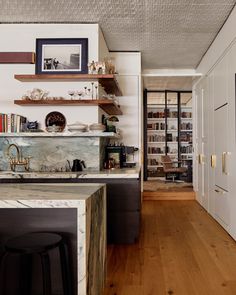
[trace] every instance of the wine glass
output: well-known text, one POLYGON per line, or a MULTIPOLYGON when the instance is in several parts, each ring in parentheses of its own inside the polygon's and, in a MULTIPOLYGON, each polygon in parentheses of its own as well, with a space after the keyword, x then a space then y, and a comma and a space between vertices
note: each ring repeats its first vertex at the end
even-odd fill
POLYGON ((87 96, 87 87, 85 85, 84 90, 84 96, 87 96))
POLYGON ((77 94, 79 97, 79 99, 80 101, 83 95, 83 91, 78 91, 77 94))
POLYGON ((69 96, 70 94, 71 100, 73 100, 75 93, 75 91, 73 90, 69 90, 68 92, 69 96))
POLYGON ((87 94, 90 99, 91 97, 90 92, 91 94, 91 89, 90 88, 86 89, 88 90, 87 94))

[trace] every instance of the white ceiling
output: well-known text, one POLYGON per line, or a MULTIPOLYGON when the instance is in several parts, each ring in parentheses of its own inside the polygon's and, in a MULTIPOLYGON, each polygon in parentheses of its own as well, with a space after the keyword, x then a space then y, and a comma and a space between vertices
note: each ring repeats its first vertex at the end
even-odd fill
POLYGON ((127 1, 115 0, 65 0, 0 0, 0 23, 7 23, 26 22, 35 23, 42 22, 65 23, 99 23, 101 27, 110 50, 121 51, 142 51, 142 65, 143 69, 167 68, 179 69, 177 68, 195 68, 227 18, 235 4, 236 0, 131 0, 127 1))

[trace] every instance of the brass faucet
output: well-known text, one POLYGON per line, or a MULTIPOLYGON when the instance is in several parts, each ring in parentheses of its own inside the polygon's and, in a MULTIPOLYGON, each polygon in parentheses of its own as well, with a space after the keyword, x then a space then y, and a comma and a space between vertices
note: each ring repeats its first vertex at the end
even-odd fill
POLYGON ((26 158, 23 157, 21 152, 19 148, 16 144, 10 144, 7 150, 7 154, 9 158, 10 166, 11 170, 14 171, 15 171, 16 166, 20 165, 24 167, 26 171, 29 171, 29 163, 30 157, 26 157, 26 158), (16 150, 16 157, 12 157, 10 154, 10 151, 13 146, 16 150))

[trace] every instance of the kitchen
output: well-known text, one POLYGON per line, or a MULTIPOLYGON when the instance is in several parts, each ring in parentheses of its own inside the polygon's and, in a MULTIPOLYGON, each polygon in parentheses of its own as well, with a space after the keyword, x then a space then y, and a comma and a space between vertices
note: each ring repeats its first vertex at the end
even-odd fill
POLYGON ((134 1, 122 2, 66 1, 32 2, 23 0, 1 2, 0 84, 0 131, 0 292, 5 295, 34 294, 101 295, 105 285, 105 295, 190 294, 235 294, 236 261, 235 178, 235 130, 236 14, 235 1, 226 0, 220 3, 205 1, 134 1), (149 115, 151 133, 163 135, 150 137, 152 166, 159 166, 155 153, 164 154, 164 150, 155 150, 156 140, 168 151, 167 140, 172 146, 180 141, 180 131, 187 132, 186 140, 190 151, 170 150, 179 162, 181 153, 191 152, 193 186, 185 192, 179 185, 186 175, 167 177, 163 175, 163 185, 169 185, 164 193, 160 189, 160 183, 155 183, 155 191, 141 193, 144 188, 143 177, 145 170, 145 125, 146 107, 142 93, 149 84, 151 90, 165 92, 165 107, 155 106, 149 115), (186 89, 191 95, 191 115, 187 104, 182 116, 181 107, 172 114, 168 109, 168 91, 183 91, 182 87, 175 88, 167 86, 179 79, 188 80, 191 86, 186 89), (164 119, 176 123, 164 127, 164 119), (179 135, 170 138, 170 131, 179 135), (182 118, 188 124, 183 127, 182 118))
MULTIPOLYGON (((18 208, 13 218, 22 220, 22 224, 13 231, 5 231, 1 238, 2 243, 11 237, 37 231, 62 232, 61 226, 55 213, 50 217, 51 212, 47 211, 50 207, 71 207, 74 197, 66 205, 62 205, 64 198, 68 199, 71 190, 70 186, 78 187, 78 199, 84 200, 83 194, 80 198, 80 190, 85 191, 85 195, 91 194, 90 189, 98 183, 106 184, 107 202, 99 207, 105 219, 104 211, 107 206, 107 233, 97 231, 98 235, 105 234, 108 243, 135 243, 139 237, 140 223, 141 195, 140 167, 141 155, 141 85, 140 80, 141 66, 140 53, 123 53, 115 52, 110 54, 118 75, 109 82, 112 86, 108 88, 103 80, 98 81, 92 76, 87 75, 88 80, 66 78, 57 80, 51 79, 40 80, 34 79, 28 81, 21 76, 33 75, 35 71, 35 64, 6 63, 1 65, 3 69, 1 76, 1 82, 7 87, 1 88, 1 114, 16 114, 27 118, 31 125, 27 132, 1 132, 0 137, 0 180, 2 189, 1 200, 1 210, 13 210, 9 208, 18 208), (113 87, 118 90, 117 103, 107 114, 103 109, 103 105, 98 105, 95 98, 105 93, 101 85, 113 95, 113 87), (72 98, 69 92, 79 92, 93 89, 90 95, 94 99, 92 103, 76 104, 76 98, 72 98), (49 204, 39 205, 42 195, 38 186, 42 183, 47 186, 52 195, 48 194, 49 204), (33 105, 41 89, 49 97, 58 99, 46 100, 48 104, 33 105), (92 130, 91 126, 100 127, 104 117, 109 129, 107 133, 99 130, 92 130), (36 225, 41 215, 48 221, 48 227, 36 225), (55 195, 61 185, 66 193, 57 200, 55 195), (12 192, 7 199, 3 189, 8 186, 12 188, 12 192), (65 128, 60 132, 56 132, 54 123, 65 128), (80 128, 85 127, 84 132, 74 132, 73 128, 80 128), (10 195, 18 202, 13 204, 8 199, 10 195), (64 97, 62 105, 57 101, 60 97, 64 97), (22 104, 21 101, 32 102, 32 104, 22 104), (31 100, 25 100, 26 95, 31 96, 31 100), (113 162, 107 162, 111 157, 115 158, 113 162), (32 209, 34 214, 26 213, 32 209), (107 122, 111 119, 119 122, 107 122), (34 195, 38 190, 38 198, 34 195), (28 199, 27 194, 34 199, 28 199), (43 207, 47 209, 33 209, 43 207)), ((41 24, 35 25, 12 25, 4 25, 1 38, 9 40, 0 50, 5 52, 18 51, 35 52, 36 39, 45 38, 79 38, 88 40, 88 62, 104 60, 109 54, 102 32, 97 24, 83 25, 52 25, 41 24), (25 38, 19 42, 14 38, 15 34, 20 34, 23 30, 25 38)), ((84 269, 89 266, 84 260, 77 268, 79 285, 74 282, 73 287, 75 294, 86 294, 86 288, 92 288, 84 269), (80 281, 85 275, 87 279, 80 281)), ((68 239, 73 251, 72 257, 75 257, 77 240, 77 251, 82 247, 82 251, 89 253, 86 244, 89 240, 84 241, 82 246, 75 232, 69 231, 65 235, 68 239)), ((92 221, 91 217, 94 213, 88 214, 86 210, 86 224, 92 221)), ((98 272, 105 274, 104 265, 105 257, 98 272)), ((82 218, 80 206, 72 204, 77 208, 78 217, 82 218)), ((76 278, 76 267, 73 261, 73 277, 76 278)), ((95 284, 100 289, 104 282, 100 281, 95 284)), ((93 198, 87 196, 85 203, 90 202, 93 198)), ((69 213, 65 212, 60 213, 67 218, 69 213)), ((76 226, 76 218, 71 228, 76 226)), ((104 243, 100 251, 104 251, 104 243)))

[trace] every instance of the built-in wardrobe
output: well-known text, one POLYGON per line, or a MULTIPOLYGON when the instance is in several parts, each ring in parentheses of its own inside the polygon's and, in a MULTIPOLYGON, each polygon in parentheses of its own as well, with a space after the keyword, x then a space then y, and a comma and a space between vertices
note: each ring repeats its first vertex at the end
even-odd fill
POLYGON ((194 128, 194 171, 194 188, 196 192, 197 200, 236 240, 236 152, 235 103, 235 84, 236 62, 236 44, 225 52, 210 71, 195 83, 193 90, 194 96, 194 118, 193 122, 194 128))

